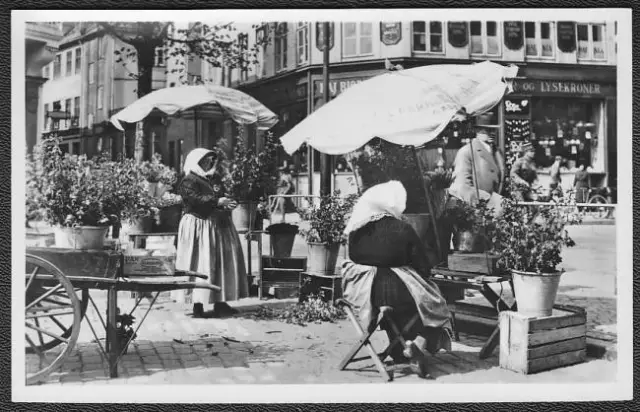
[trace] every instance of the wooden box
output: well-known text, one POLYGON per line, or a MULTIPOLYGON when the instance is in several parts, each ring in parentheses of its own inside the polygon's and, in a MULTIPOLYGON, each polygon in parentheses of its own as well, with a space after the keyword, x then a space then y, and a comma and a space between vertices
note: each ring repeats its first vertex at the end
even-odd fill
POLYGON ((326 301, 334 301, 337 299, 342 297, 342 276, 338 275, 328 276, 325 275, 311 274, 307 272, 301 272, 299 288, 300 292, 299 297, 300 302, 304 301, 311 295, 319 295, 326 301))
POLYGON ((496 263, 497 265, 498 256, 494 255, 487 255, 484 253, 468 253, 454 252, 448 256, 448 269, 467 272, 472 272, 480 274, 495 275, 497 274, 496 263))
POLYGON ((261 274, 260 281, 259 296, 268 295, 274 296, 277 298, 286 298, 297 297, 299 292, 299 279, 300 273, 306 270, 307 261, 306 257, 285 257, 261 256, 261 274))
POLYGON ((568 306, 555 306, 552 316, 535 318, 527 317, 517 312, 507 311, 500 312, 500 367, 506 369, 525 374, 529 374, 583 362, 586 357, 586 312, 583 308, 568 306))

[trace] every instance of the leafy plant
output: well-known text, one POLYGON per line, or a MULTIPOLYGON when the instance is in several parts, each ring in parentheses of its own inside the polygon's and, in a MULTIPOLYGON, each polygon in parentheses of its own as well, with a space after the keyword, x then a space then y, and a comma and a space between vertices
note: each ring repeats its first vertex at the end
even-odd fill
POLYGON ((301 228, 298 233, 310 243, 338 244, 342 244, 346 243, 346 237, 343 233, 349 216, 358 197, 355 193, 344 197, 340 197, 340 191, 335 191, 334 194, 321 197, 320 204, 314 204, 308 210, 300 212, 302 217, 309 225, 309 228, 301 228))
POLYGON ((140 165, 142 176, 150 183, 155 183, 159 182, 169 186, 172 186, 177 180, 177 174, 174 169, 162 163, 160 153, 155 153, 150 161, 143 161, 140 165))
POLYGON ((253 318, 259 320, 277 320, 301 326, 305 326, 309 323, 335 322, 347 318, 343 310, 335 306, 329 302, 325 302, 320 296, 311 296, 304 302, 288 306, 284 308, 276 309, 265 307, 260 307, 257 311, 252 314, 253 318))
POLYGON ((487 227, 487 234, 494 252, 500 255, 497 265, 499 269, 539 273, 553 273, 562 261, 561 252, 564 247, 571 247, 576 244, 565 229, 568 224, 579 223, 580 218, 570 212, 571 208, 568 204, 559 203, 551 206, 537 206, 533 207, 521 205, 505 197, 502 204, 503 210, 499 219, 494 219, 487 227))
POLYGON ((129 342, 129 339, 133 340, 137 338, 137 334, 135 332, 133 328, 135 317, 129 314, 120 314, 120 310, 118 307, 118 313, 116 316, 116 332, 118 336, 119 343, 123 346, 129 342))

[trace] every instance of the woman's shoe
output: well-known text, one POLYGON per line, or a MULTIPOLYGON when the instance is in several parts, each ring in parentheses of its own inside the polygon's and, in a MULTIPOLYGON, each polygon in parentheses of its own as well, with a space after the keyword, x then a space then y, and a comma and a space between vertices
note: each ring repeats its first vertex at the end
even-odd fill
POLYGON ((427 369, 426 360, 426 355, 422 346, 426 344, 425 340, 419 336, 415 341, 407 340, 405 349, 403 351, 403 355, 409 359, 409 363, 412 370, 415 373, 421 378, 428 378, 429 376, 427 369))
POLYGON ((231 307, 225 302, 216 302, 215 304, 214 302, 214 307, 212 317, 217 318, 232 316, 238 313, 238 310, 235 309, 231 307))
POLYGON ((195 303, 193 306, 193 317, 196 318, 203 318, 204 316, 204 311, 203 304, 201 303, 195 303))

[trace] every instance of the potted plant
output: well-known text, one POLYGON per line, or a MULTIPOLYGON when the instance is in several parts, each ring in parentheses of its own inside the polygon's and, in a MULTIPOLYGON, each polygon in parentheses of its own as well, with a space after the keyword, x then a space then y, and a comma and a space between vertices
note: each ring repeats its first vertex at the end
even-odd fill
POLYGON ((116 317, 116 333, 117 337, 116 341, 118 346, 118 353, 123 354, 123 355, 127 353, 129 343, 137 337, 133 328, 133 325, 135 318, 134 316, 127 314, 120 314, 120 309, 118 308, 118 313, 116 317))
POLYGON ((111 194, 104 190, 112 176, 104 176, 100 173, 99 160, 88 159, 84 156, 74 156, 62 153, 59 147, 60 140, 56 135, 41 141, 34 151, 34 157, 39 173, 41 194, 33 198, 37 203, 37 207, 44 212, 45 221, 53 227, 56 246, 65 248, 86 249, 101 249, 104 245, 104 240, 110 225, 119 220, 118 213, 105 207, 105 202, 111 194))
POLYGON ((273 256, 278 257, 290 257, 295 239, 295 237, 298 233, 299 229, 298 225, 287 223, 276 223, 267 227, 266 231, 270 236, 270 242, 272 249, 273 256))
POLYGON ((518 311, 530 316, 551 316, 561 276, 563 271, 557 267, 562 261, 561 252, 564 247, 571 247, 575 245, 566 229, 567 224, 579 223, 580 217, 571 213, 569 208, 563 203, 550 206, 539 206, 533 207, 521 205, 505 197, 502 204, 503 210, 500 218, 492 221, 487 227, 487 233, 494 251, 499 254, 497 265, 499 269, 512 273, 514 289, 518 305, 518 311))
POLYGON ((162 196, 170 187, 176 183, 177 177, 176 171, 170 167, 163 164, 159 153, 155 153, 150 161, 145 161, 140 164, 141 172, 147 183, 148 192, 150 196, 158 198, 162 196))
POLYGON ((309 274, 333 275, 340 246, 346 243, 347 237, 343 234, 348 216, 351 212, 358 195, 350 195, 342 198, 338 190, 333 195, 323 196, 318 204, 314 204, 306 211, 301 213, 307 227, 299 229, 300 234, 306 239, 308 246, 307 270, 309 274))
POLYGON ((488 216, 488 211, 486 206, 487 202, 481 199, 475 207, 465 202, 459 201, 450 206, 445 209, 443 216, 453 227, 453 239, 454 249, 460 252, 467 253, 480 253, 485 251, 484 233, 484 225, 488 216))

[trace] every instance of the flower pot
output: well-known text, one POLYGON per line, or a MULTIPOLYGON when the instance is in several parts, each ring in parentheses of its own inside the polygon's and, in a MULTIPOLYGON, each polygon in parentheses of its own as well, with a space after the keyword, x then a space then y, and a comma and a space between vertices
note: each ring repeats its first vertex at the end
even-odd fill
POLYGON ((246 231, 253 228, 253 224, 255 220, 256 209, 257 205, 253 202, 241 202, 232 212, 232 220, 235 227, 237 231, 246 231))
POLYGON ((181 203, 161 208, 159 211, 159 223, 153 231, 160 232, 178 232, 180 221, 182 217, 182 205, 181 203))
POLYGON ((128 241, 128 235, 131 233, 151 233, 152 229, 153 221, 153 217, 143 217, 127 222, 123 222, 120 227, 119 236, 120 241, 124 243, 128 241))
POLYGON ((56 227, 54 230, 55 246, 60 248, 79 249, 85 250, 92 249, 102 250, 104 246, 105 238, 109 228, 108 226, 101 227, 85 226, 81 226, 79 227, 56 227))
POLYGON ((311 274, 330 276, 334 275, 335 268, 340 247, 339 243, 330 244, 320 243, 308 243, 307 272, 311 274))
POLYGON ((295 239, 298 232, 298 226, 284 223, 285 224, 273 224, 266 229, 270 236, 270 243, 272 248, 272 252, 275 257, 290 257, 295 239))
POLYGON ((553 307, 555 301, 562 272, 558 271, 554 273, 546 273, 542 274, 512 270, 512 276, 517 303, 518 312, 526 316, 537 317, 551 316, 553 307))

